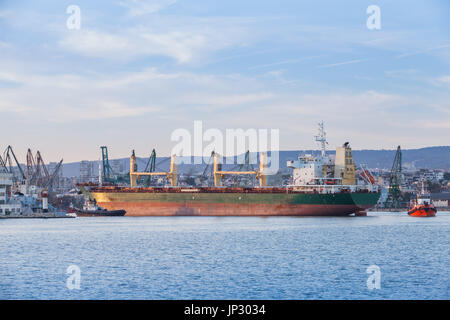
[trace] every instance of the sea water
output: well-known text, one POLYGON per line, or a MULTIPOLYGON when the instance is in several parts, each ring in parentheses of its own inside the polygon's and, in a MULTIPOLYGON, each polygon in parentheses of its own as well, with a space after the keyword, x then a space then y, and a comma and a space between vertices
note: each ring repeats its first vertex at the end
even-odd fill
POLYGON ((450 299, 449 255, 450 233, 450 213, 439 212, 435 218, 414 218, 402 213, 388 213, 375 212, 366 217, 93 217, 69 219, 42 219, 0 220, 0 299, 450 299))

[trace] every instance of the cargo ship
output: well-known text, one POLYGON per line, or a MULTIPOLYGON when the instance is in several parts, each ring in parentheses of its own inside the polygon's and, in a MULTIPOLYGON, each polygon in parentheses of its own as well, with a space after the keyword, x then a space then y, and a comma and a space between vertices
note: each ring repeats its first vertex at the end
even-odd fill
POLYGON ((126 210, 126 216, 330 216, 365 215, 366 210, 376 205, 380 195, 378 187, 365 178, 366 183, 357 184, 357 174, 349 142, 337 148, 334 155, 326 155, 326 139, 322 122, 319 126, 319 135, 314 138, 322 145, 321 155, 317 156, 310 154, 300 155, 297 160, 288 161, 287 165, 292 169, 291 183, 284 186, 267 186, 267 153, 259 153, 259 169, 254 171, 223 171, 220 162, 220 155, 214 154, 213 170, 214 186, 188 187, 178 185, 176 156, 171 157, 170 172, 138 172, 134 150, 130 158, 130 186, 81 186, 89 197, 108 210, 126 210), (232 187, 223 185, 223 176, 237 174, 255 175, 259 182, 259 186, 249 187, 232 187), (159 187, 141 187, 136 184, 141 176, 153 176, 155 175, 165 175, 171 186, 159 187))

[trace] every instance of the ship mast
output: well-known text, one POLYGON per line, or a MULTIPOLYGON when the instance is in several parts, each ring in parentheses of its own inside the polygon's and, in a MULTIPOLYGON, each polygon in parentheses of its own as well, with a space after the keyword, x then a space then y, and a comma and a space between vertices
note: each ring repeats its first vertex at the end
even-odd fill
POLYGON ((324 158, 326 154, 326 134, 324 130, 324 124, 322 120, 318 125, 319 127, 319 134, 316 136, 315 137, 316 142, 319 142, 321 145, 321 156, 324 158))

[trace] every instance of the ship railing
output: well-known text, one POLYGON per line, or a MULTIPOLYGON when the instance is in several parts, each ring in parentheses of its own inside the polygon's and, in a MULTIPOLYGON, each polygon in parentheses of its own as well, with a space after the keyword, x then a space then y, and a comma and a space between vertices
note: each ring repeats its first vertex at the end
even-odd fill
POLYGON ((323 194, 332 193, 369 192, 378 192, 378 186, 370 185, 372 186, 360 185, 326 185, 306 184, 304 185, 287 185, 286 188, 287 191, 302 192, 319 193, 323 194))
POLYGON ((141 192, 170 193, 221 193, 239 192, 246 193, 292 193, 321 193, 325 194, 330 193, 371 192, 377 192, 378 186, 341 185, 340 185, 289 185, 285 186, 272 186, 236 187, 223 186, 219 187, 184 187, 165 186, 157 187, 99 187, 89 190, 92 192, 116 192, 137 193, 141 192))

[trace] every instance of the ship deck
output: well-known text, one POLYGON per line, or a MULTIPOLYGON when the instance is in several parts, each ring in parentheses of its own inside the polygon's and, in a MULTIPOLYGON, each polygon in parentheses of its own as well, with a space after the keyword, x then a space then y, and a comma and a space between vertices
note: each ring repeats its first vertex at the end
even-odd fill
POLYGON ((346 186, 341 185, 337 186, 327 186, 307 185, 305 186, 268 187, 179 187, 136 187, 114 186, 93 186, 89 188, 89 192, 100 193, 256 193, 258 194, 263 193, 272 194, 276 193, 281 194, 313 194, 322 193, 326 194, 331 193, 378 193, 378 190, 372 190, 366 187, 346 186))

